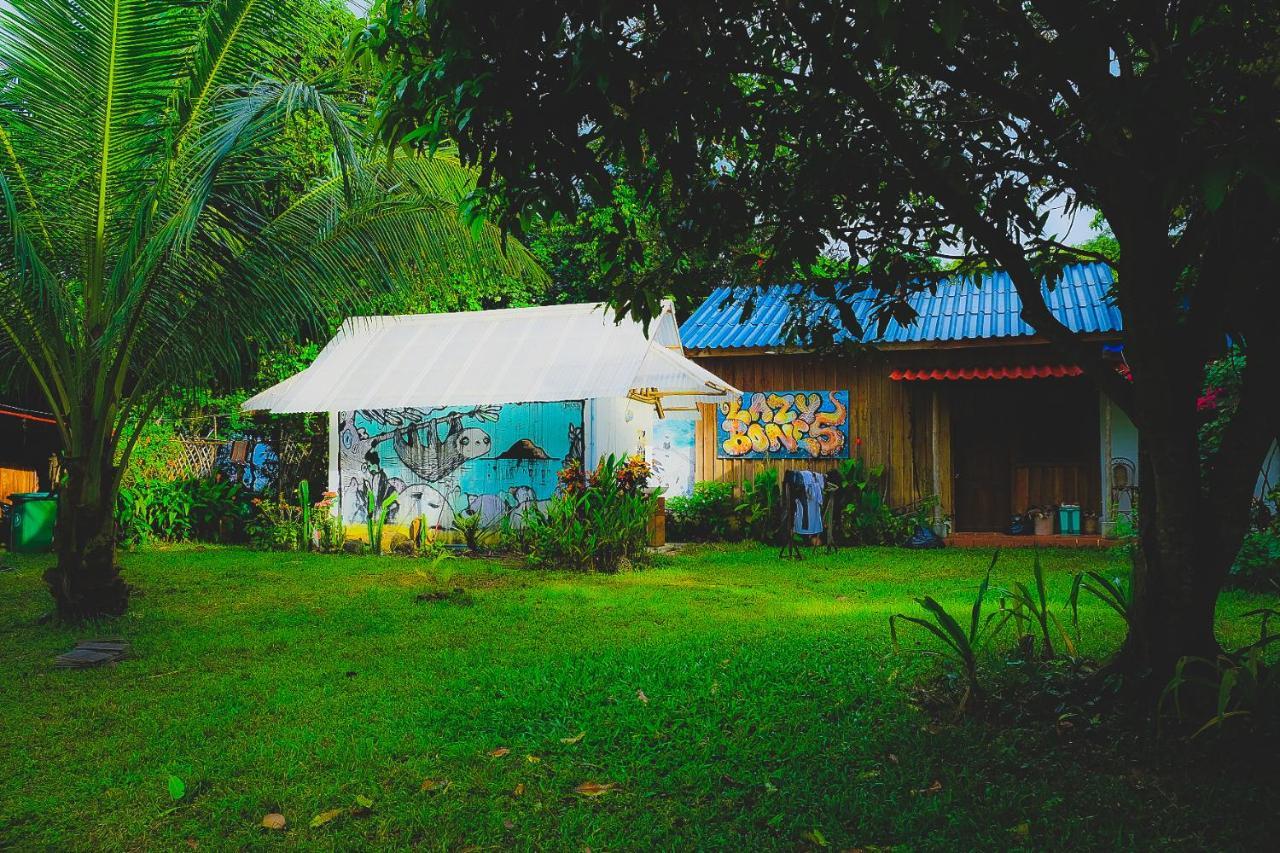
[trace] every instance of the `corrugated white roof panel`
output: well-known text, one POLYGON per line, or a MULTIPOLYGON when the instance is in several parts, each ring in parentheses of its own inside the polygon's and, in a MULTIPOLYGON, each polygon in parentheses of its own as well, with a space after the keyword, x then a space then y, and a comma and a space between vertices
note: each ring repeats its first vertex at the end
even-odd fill
POLYGON ((682 355, 674 322, 663 317, 653 325, 654 339, 647 338, 640 323, 627 319, 615 323, 613 313, 597 305, 584 304, 457 313, 349 318, 309 368, 247 400, 243 408, 283 413, 538 402, 627 396, 632 390, 655 389, 660 393, 678 393, 681 401, 717 402, 738 391, 682 355))

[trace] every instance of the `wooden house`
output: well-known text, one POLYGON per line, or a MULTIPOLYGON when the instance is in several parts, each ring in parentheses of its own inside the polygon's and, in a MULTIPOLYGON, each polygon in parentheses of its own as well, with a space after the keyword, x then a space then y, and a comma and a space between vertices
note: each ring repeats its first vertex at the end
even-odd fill
MULTIPOLYGON (((717 289, 680 327, 687 354, 744 393, 741 403, 703 407, 695 431, 696 480, 742 481, 764 467, 826 469, 852 454, 885 469, 888 501, 899 508, 936 497, 936 517, 956 531, 1006 531, 1013 516, 1033 508, 1072 504, 1099 516, 1103 532, 1131 509, 1136 483, 1137 434, 1131 422, 1082 375, 1078 365, 1063 362, 1020 316, 1020 301, 1007 274, 995 271, 975 280, 957 277, 910 298, 918 319, 904 326, 893 320, 878 335, 872 298, 866 291, 847 297, 867 334, 861 342, 841 330, 835 339, 873 345, 851 354, 795 347, 790 331, 798 311, 809 328, 837 316, 799 285, 717 289), (822 442, 809 437, 824 412, 822 442)), ((1108 297, 1114 279, 1105 264, 1070 265, 1045 295, 1056 317, 1110 355, 1123 370, 1122 317, 1108 297)))

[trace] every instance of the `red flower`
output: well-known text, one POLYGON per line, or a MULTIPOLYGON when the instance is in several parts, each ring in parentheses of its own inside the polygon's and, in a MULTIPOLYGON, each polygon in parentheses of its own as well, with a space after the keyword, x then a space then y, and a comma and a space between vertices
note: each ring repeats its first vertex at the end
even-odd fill
POLYGON ((1218 407, 1219 399, 1222 393, 1222 388, 1212 388, 1197 399, 1197 411, 1210 411, 1214 410, 1218 407))
POLYGON ((854 438, 854 442, 855 446, 861 446, 863 443, 863 439, 859 436, 854 438))

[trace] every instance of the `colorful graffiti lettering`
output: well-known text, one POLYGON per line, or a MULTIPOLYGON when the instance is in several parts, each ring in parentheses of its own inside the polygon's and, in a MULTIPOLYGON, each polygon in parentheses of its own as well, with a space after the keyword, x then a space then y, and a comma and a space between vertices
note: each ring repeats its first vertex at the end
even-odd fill
POLYGON ((745 392, 739 400, 720 404, 717 431, 720 458, 778 458, 801 459, 846 457, 848 453, 848 391, 785 391, 781 392, 745 392))
POLYGON ((551 498, 557 486, 556 472, 571 458, 581 461, 583 450, 582 402, 566 402, 427 409, 364 410, 338 413, 338 462, 339 498, 344 521, 363 523, 371 494, 378 503, 393 492, 398 497, 387 519, 394 524, 407 524, 420 517, 431 527, 448 531, 459 516, 478 516, 483 527, 495 527, 507 522, 519 527, 526 512, 551 498))

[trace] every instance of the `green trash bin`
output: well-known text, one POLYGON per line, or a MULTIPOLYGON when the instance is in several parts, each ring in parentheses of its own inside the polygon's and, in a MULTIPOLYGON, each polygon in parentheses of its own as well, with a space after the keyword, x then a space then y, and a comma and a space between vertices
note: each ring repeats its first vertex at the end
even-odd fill
POLYGON ((12 494, 8 497, 12 503, 10 549, 13 553, 42 553, 52 550, 53 533, 57 512, 57 497, 50 493, 33 492, 12 494))

